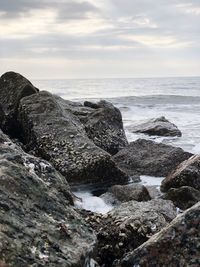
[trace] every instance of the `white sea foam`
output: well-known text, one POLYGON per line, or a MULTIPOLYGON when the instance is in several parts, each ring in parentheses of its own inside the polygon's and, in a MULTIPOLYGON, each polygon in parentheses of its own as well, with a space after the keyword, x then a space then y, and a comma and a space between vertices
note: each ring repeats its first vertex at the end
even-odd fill
POLYGON ((161 183, 164 178, 165 177, 160 177, 148 176, 142 175, 141 177, 140 175, 141 182, 143 185, 148 186, 156 186, 160 187, 161 183))
POLYGON ((83 200, 76 200, 75 204, 80 208, 82 208, 86 210, 89 210, 95 212, 104 214, 111 210, 114 207, 110 205, 109 205, 104 202, 104 200, 99 197, 93 196, 90 192, 84 191, 80 192, 74 192, 74 194, 79 198, 83 200))

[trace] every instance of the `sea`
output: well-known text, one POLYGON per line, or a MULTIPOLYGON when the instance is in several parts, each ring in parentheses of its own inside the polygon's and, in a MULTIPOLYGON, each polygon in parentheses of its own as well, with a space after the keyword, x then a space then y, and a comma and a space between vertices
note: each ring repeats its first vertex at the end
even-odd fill
MULTIPOLYGON (((125 131, 129 141, 133 141, 139 138, 148 139, 180 147, 187 151, 191 152, 195 154, 200 154, 200 77, 168 77, 166 78, 125 78, 117 79, 73 79, 51 80, 32 80, 33 84, 41 90, 46 90, 58 95, 65 99, 81 102, 86 100, 97 101, 104 99, 109 101, 119 108, 122 114, 125 131), (182 137, 166 137, 150 136, 142 134, 134 134, 129 131, 131 125, 136 125, 149 119, 159 117, 164 116, 170 121, 178 126, 182 133, 182 137)), ((95 212, 106 213, 114 207, 105 203, 101 198, 94 196, 88 188, 82 191, 74 192, 77 196, 82 198, 82 202, 76 205, 95 212)), ((141 179, 143 184, 155 185, 159 186, 162 179, 142 175, 141 179)))

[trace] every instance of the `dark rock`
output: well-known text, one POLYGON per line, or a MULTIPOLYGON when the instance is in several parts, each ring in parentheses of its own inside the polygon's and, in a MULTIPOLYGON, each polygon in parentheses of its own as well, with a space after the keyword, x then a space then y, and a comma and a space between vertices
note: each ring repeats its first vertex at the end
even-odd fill
POLYGON ((16 130, 17 132, 17 121, 16 123, 17 110, 20 100, 21 99, 26 96, 28 96, 37 93, 38 91, 28 80, 19 74, 14 72, 7 72, 0 77, 0 104, 5 114, 5 122, 3 126, 4 130, 10 134, 13 135, 17 135, 16 130))
POLYGON ((183 186, 179 188, 172 188, 167 191, 167 192, 163 197, 164 199, 168 199, 173 201, 174 205, 178 207, 183 210, 188 209, 199 201, 200 201, 200 191, 188 186, 183 186))
POLYGON ((189 186, 194 188, 198 190, 200 190, 200 156, 198 155, 194 155, 180 164, 179 166, 163 180, 161 186, 161 190, 164 192, 170 189, 171 188, 177 188, 183 186, 189 186))
POLYGON ((125 253, 134 249, 139 246, 147 240, 148 240, 150 236, 159 231, 170 221, 175 218, 176 214, 176 209, 171 201, 161 200, 153 200, 146 202, 140 202, 132 201, 124 203, 119 206, 100 218, 98 223, 95 223, 99 226, 98 235, 98 246, 96 259, 100 266, 110 267, 115 259, 120 259, 125 253))
POLYGON ((0 127, 2 128, 5 122, 5 115, 3 110, 0 104, 0 127))
POLYGON ((134 142, 131 142, 128 146, 117 153, 113 158, 120 168, 124 171, 130 176, 139 175, 146 175, 159 177, 166 176, 183 161, 187 159, 192 156, 192 154, 184 151, 180 148, 151 141, 142 139, 139 139, 134 142))
POLYGON ((129 130, 135 133, 142 133, 150 135, 165 136, 180 136, 182 135, 181 131, 177 128, 177 126, 169 121, 163 116, 158 118, 149 120, 141 124, 129 127, 129 130))
POLYGON ((85 101, 84 104, 85 107, 89 107, 93 109, 97 109, 101 107, 96 103, 88 101, 85 101))
POLYGON ((139 201, 146 201, 151 200, 151 198, 148 192, 146 187, 142 185, 136 184, 132 184, 130 185, 124 185, 126 186, 116 185, 112 186, 109 191, 113 194, 115 198, 121 202, 127 202, 132 200, 139 201))
POLYGON ((101 101, 97 103, 94 103, 87 101, 84 102, 84 107, 81 103, 68 101, 56 96, 56 99, 60 106, 66 111, 73 113, 84 125, 87 136, 99 147, 111 154, 115 154, 122 148, 128 144, 123 127, 121 112, 109 102, 105 101, 101 101))
POLYGON ((19 106, 18 117, 25 140, 24 141, 27 145, 27 150, 34 150, 36 155, 40 156, 45 159, 50 161, 54 166, 58 170, 64 175, 69 182, 73 184, 82 183, 106 183, 111 184, 116 183, 122 183, 126 182, 128 178, 127 175, 118 168, 108 153, 99 148, 88 138, 83 125, 75 115, 62 106, 52 94, 44 91, 22 99, 19 106))
POLYGON ((126 267, 139 266, 144 267, 149 266, 168 266, 172 267, 183 266, 200 266, 200 251, 199 247, 200 243, 200 201, 196 205, 186 211, 175 219, 166 227, 159 232, 138 248, 131 252, 125 255, 122 260, 119 261, 114 264, 115 267, 126 267))
POLYGON ((0 132, 0 245, 0 259, 6 266, 15 267, 40 266, 53 266, 70 267, 74 266, 81 267, 84 265, 84 259, 87 255, 88 251, 92 249, 96 240, 95 236, 81 216, 77 212, 71 204, 73 204, 73 198, 65 178, 58 173, 49 163, 43 160, 36 158, 25 153, 6 136, 0 132))
MULTIPOLYGON (((85 129, 89 138, 99 147, 103 149, 112 155, 117 153, 120 149, 124 147, 128 144, 123 127, 123 125, 121 113, 118 108, 114 107, 110 102, 104 101, 99 101, 96 105, 93 111, 87 117, 85 121, 85 129)), ((90 107, 94 107, 92 104, 90 107)))

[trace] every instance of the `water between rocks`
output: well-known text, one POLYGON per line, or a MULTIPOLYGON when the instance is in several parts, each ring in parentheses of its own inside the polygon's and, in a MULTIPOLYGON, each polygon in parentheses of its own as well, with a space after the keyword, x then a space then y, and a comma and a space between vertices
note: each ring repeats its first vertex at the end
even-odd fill
MULTIPOLYGON (((91 189, 92 188, 86 188, 82 189, 77 189, 73 191, 74 195, 78 197, 76 201, 75 200, 75 205, 79 208, 81 208, 98 213, 104 214, 108 212, 114 208, 114 206, 112 205, 107 204, 102 198, 96 195, 96 191, 91 189)), ((140 184, 142 184, 146 186, 157 186, 158 190, 160 187, 161 183, 164 178, 165 177, 156 177, 141 175, 143 176, 140 176, 141 181, 140 184)), ((130 179, 130 184, 132 184, 131 180, 130 179)))

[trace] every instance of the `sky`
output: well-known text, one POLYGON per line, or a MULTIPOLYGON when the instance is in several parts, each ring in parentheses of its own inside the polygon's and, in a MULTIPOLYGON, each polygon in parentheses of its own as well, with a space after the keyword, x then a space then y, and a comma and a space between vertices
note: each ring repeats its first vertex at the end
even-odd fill
POLYGON ((200 76, 200 0, 82 0, 0 0, 0 74, 12 70, 21 73, 29 78, 40 79, 83 78, 102 78, 151 77, 188 76, 200 76))

